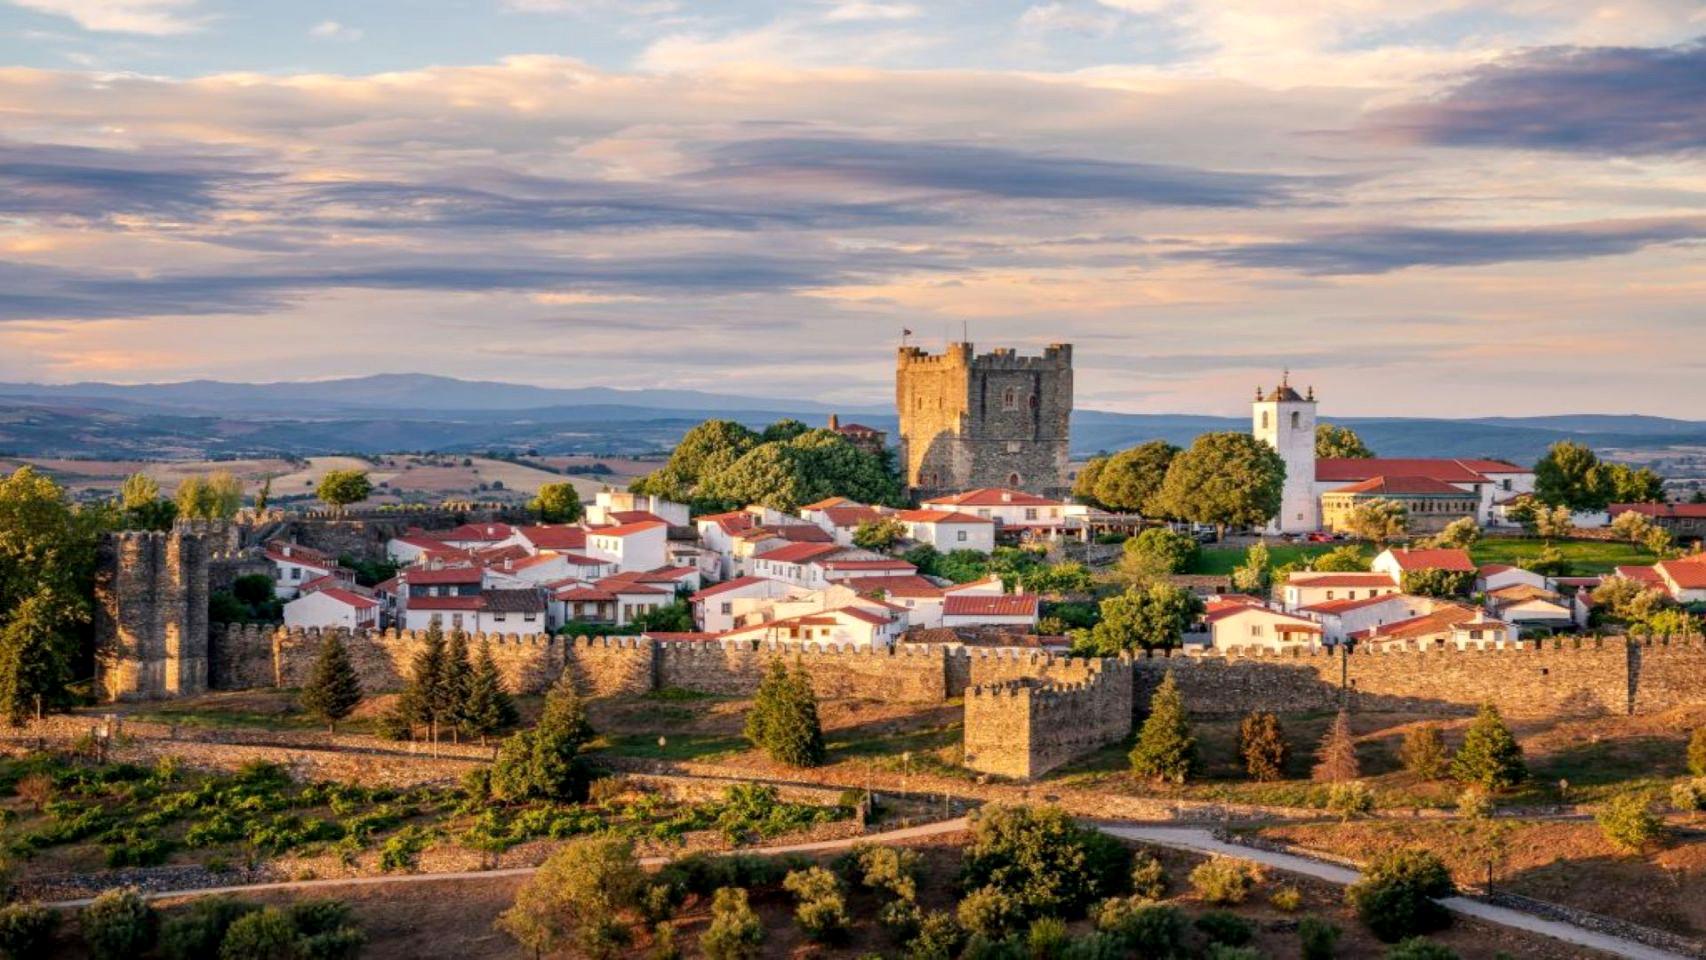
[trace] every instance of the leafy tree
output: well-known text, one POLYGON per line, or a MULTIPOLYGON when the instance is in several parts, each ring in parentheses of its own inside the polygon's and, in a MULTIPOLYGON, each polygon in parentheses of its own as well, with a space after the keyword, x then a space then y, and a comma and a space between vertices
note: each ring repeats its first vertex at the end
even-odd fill
POLYGON ((1389 542, 1403 537, 1408 530, 1408 510, 1401 502, 1380 498, 1357 504, 1344 520, 1346 531, 1357 537, 1373 541, 1383 549, 1389 542))
POLYGON ((219 960, 294 960, 301 956, 299 934, 289 915, 277 907, 268 907, 248 912, 232 921, 223 938, 219 952, 219 960))
POLYGON ((502 743, 491 771, 491 790, 494 798, 506 801, 533 799, 572 801, 584 796, 593 772, 585 753, 595 734, 587 718, 584 704, 575 690, 570 676, 566 672, 547 695, 539 721, 533 728, 513 734, 502 743))
POLYGON ((1228 525, 1262 526, 1278 514, 1285 471, 1284 463, 1272 447, 1244 433, 1224 432, 1203 434, 1194 441, 1191 447, 1174 458, 1160 489, 1155 494, 1151 510, 1163 516, 1215 525, 1223 536, 1228 525))
POLYGON ((631 841, 608 838, 572 840, 548 858, 518 891, 513 905, 498 918, 496 927, 536 954, 571 946, 591 957, 606 958, 617 956, 628 942, 646 884, 646 875, 635 857, 631 841))
POLYGON ((1473 583, 1474 571, 1463 571, 1434 568, 1423 568, 1404 572, 1401 577, 1401 588, 1405 593, 1417 596, 1444 598, 1466 595, 1473 583))
POLYGON ((1236 590, 1261 596, 1268 592, 1272 579, 1269 551, 1265 543, 1259 541, 1248 548, 1244 563, 1234 569, 1230 579, 1232 587, 1236 590))
POLYGON ((1089 460, 1078 472, 1074 478, 1070 496, 1080 503, 1103 509, 1108 508, 1096 498, 1096 486, 1108 460, 1108 456, 1097 456, 1089 460))
POLYGON ((1033 567, 1020 575, 1020 584, 1027 593, 1059 595, 1088 593, 1094 586, 1093 576, 1088 568, 1081 563, 1070 561, 1058 564, 1033 567))
POLYGON ((1383 956, 1382 960, 1460 960, 1459 954, 1444 946, 1430 941, 1423 937, 1413 937, 1400 942, 1388 950, 1383 956))
POLYGON ((1380 940, 1392 942, 1445 927, 1450 923, 1450 914, 1437 900, 1455 893, 1450 873, 1438 857, 1426 850, 1408 849, 1378 855, 1368 865, 1361 880, 1347 889, 1347 898, 1362 920, 1380 940))
POLYGON ((1706 725, 1695 729, 1690 738, 1687 749, 1687 765, 1690 772, 1697 777, 1706 777, 1706 725))
POLYGON ((1309 569, 1320 572, 1352 572, 1367 571, 1370 567, 1370 562, 1359 547, 1352 545, 1345 545, 1333 549, 1314 558, 1309 569))
POLYGON ((747 890, 736 887, 718 888, 713 897, 711 921, 700 940, 701 949, 708 960, 755 960, 760 954, 765 932, 761 920, 749 905, 747 890))
POLYGON ((1662 528, 1655 527, 1647 532, 1642 541, 1643 548, 1656 557, 1662 557, 1671 553, 1672 541, 1670 532, 1662 528))
POLYGON ((1335 957, 1337 944, 1343 932, 1341 928, 1329 922, 1313 916, 1306 916, 1300 921, 1298 927, 1301 960, 1331 960, 1335 957))
POLYGON ((1125 513, 1154 513, 1151 502, 1162 484, 1173 460, 1181 452, 1180 448, 1161 440, 1153 440, 1113 455, 1105 461, 1098 472, 1094 494, 1095 500, 1108 510, 1125 513))
POLYGON ((1315 781, 1338 783, 1356 780, 1360 775, 1360 764, 1357 754, 1355 740, 1350 727, 1348 712, 1341 710, 1325 734, 1316 752, 1316 763, 1312 770, 1312 777, 1315 781))
POLYGON ((887 551, 906 536, 906 528, 901 522, 891 517, 859 523, 852 536, 852 541, 855 546, 870 550, 887 551))
POLYGON ((1575 530, 1571 508, 1563 506, 1548 508, 1536 508, 1533 515, 1532 526, 1538 535, 1545 538, 1566 538, 1572 535, 1575 530))
POLYGON ((822 867, 812 867, 791 871, 784 878, 783 889, 796 896, 796 920, 809 938, 820 941, 836 941, 844 935, 850 922, 843 885, 836 874, 822 867))
POLYGON ((1433 724, 1425 724, 1407 732, 1401 746, 1400 759, 1405 769, 1422 779, 1433 780, 1441 778, 1449 771, 1450 755, 1439 727, 1433 724))
POLYGON ((943 556, 936 548, 928 544, 920 544, 903 552, 901 558, 915 567, 920 575, 927 576, 941 576, 939 569, 943 556))
POLYGON ((1481 707, 1451 765, 1452 776, 1460 782, 1477 786, 1491 793, 1512 788, 1526 779, 1527 772, 1522 749, 1494 705, 1486 702, 1481 707))
POLYGON ((527 508, 537 515, 541 523, 572 523, 580 520, 584 514, 584 508, 577 490, 571 482, 554 482, 541 485, 536 494, 528 503, 527 508))
POLYGON ((177 503, 162 497, 158 483, 146 474, 136 473, 126 478, 120 489, 119 506, 123 513, 123 524, 128 529, 165 531, 170 529, 178 512, 177 503))
POLYGON ((970 840, 963 850, 959 886, 969 892, 992 889, 1011 898, 1017 906, 1017 919, 1024 921, 1046 916, 1077 917, 1091 904, 1124 888, 1129 879, 1132 855, 1123 845, 1099 831, 1079 824, 1058 807, 1009 806, 992 804, 982 808, 972 826, 970 840))
POLYGON ((1595 609, 1603 616, 1626 623, 1644 622, 1670 603, 1670 598, 1662 589, 1648 586, 1639 581, 1619 576, 1611 576, 1603 579, 1600 585, 1595 587, 1591 595, 1595 609))
POLYGON ((316 498, 340 511, 348 505, 366 500, 372 493, 372 484, 367 472, 356 470, 334 470, 326 473, 322 478, 316 488, 316 498))
POLYGON ((723 472, 759 443, 759 436, 743 425, 731 420, 711 419, 703 422, 688 431, 677 444, 666 465, 635 484, 635 491, 657 495, 683 502, 698 499, 700 488, 707 479, 723 472))
POLYGON ((1571 564, 1560 549, 1547 543, 1539 552, 1521 562, 1523 568, 1544 576, 1554 577, 1567 575, 1571 569, 1571 564))
POLYGON ((1617 503, 1639 503, 1644 502, 1663 503, 1666 499, 1663 478, 1649 467, 1633 468, 1623 464, 1610 464, 1608 468, 1612 492, 1611 501, 1617 503))
POLYGON ((1290 751, 1277 715, 1269 711, 1252 711, 1243 718, 1240 727, 1239 747, 1249 778, 1258 781, 1273 781, 1283 779, 1290 751))
POLYGON ((158 935, 158 915, 134 887, 126 887, 105 891, 81 912, 79 923, 83 938, 94 960, 130 960, 146 953, 153 947, 158 935))
POLYGON ((936 564, 937 575, 957 583, 965 583, 983 579, 990 574, 990 557, 974 550, 959 549, 940 557, 936 564))
POLYGON ((1444 548, 1467 549, 1480 539, 1481 529, 1473 517, 1461 517, 1448 524, 1433 540, 1435 546, 1444 548))
POLYGON ((38 704, 51 710, 69 704, 67 685, 74 679, 77 656, 91 620, 97 548, 100 535, 116 519, 110 507, 73 507, 62 489, 49 478, 27 465, 0 479, 0 608, 7 618, 0 625, 0 711, 15 725, 34 712, 38 704))
POLYGON ((272 476, 263 477, 262 483, 253 498, 254 511, 258 514, 265 512, 270 501, 272 476))
POLYGON ((1124 555, 1137 555, 1151 560, 1154 566, 1169 574, 1184 572, 1198 555, 1199 547, 1196 539, 1164 527, 1151 527, 1124 542, 1123 551, 1124 555))
POLYGON ((1574 441, 1564 440, 1553 444, 1535 466, 1535 498, 1545 506, 1566 507, 1576 511, 1601 510, 1609 503, 1614 493, 1614 478, 1590 448, 1574 441))
POLYGON ((805 504, 836 495, 866 503, 893 503, 899 501, 899 483, 881 458, 857 448, 836 431, 814 430, 789 440, 758 444, 731 465, 705 477, 699 488, 699 497, 725 505, 760 504, 791 513, 805 504))
POLYGON ((783 442, 792 440, 811 431, 810 427, 798 419, 784 418, 767 426, 760 436, 761 442, 783 442))
POLYGON ((1158 781, 1182 784, 1198 770, 1199 762, 1196 742, 1191 733, 1182 698, 1170 669, 1150 700, 1149 711, 1130 756, 1134 772, 1158 781))
POLYGON ((1189 590, 1164 583, 1155 583, 1144 589, 1131 589, 1100 601, 1100 620, 1088 631, 1078 631, 1074 645, 1075 652, 1086 655, 1113 656, 1123 651, 1168 649, 1179 646, 1184 632, 1202 611, 1202 602, 1189 590))
POLYGON ((176 515, 187 518, 215 520, 231 519, 242 506, 243 494, 241 482, 229 472, 220 470, 203 477, 194 476, 186 478, 179 486, 175 495, 176 515))
POLYGON ((483 640, 468 681, 461 719, 462 723, 471 734, 479 735, 483 744, 486 737, 513 726, 518 720, 517 711, 510 696, 503 686, 501 675, 493 657, 489 638, 483 640))
POLYGON ((0 954, 11 960, 46 960, 53 955, 53 935, 60 919, 59 912, 35 903, 12 903, 0 908, 0 954))
POLYGON ((1329 423, 1319 423, 1316 429, 1315 450, 1317 459, 1372 459, 1375 455, 1351 428, 1329 423))
POLYGON ((1654 526, 1649 518, 1644 514, 1634 510, 1627 510, 1614 517, 1610 524, 1610 529, 1620 538, 1637 545, 1643 543, 1649 532, 1654 526))
POLYGON ((1630 791, 1616 795, 1596 811, 1595 818, 1605 839, 1619 850, 1629 854, 1638 853, 1662 840, 1666 832, 1663 822, 1654 814, 1647 796, 1639 792, 1630 791))
POLYGON ((745 724, 745 737, 773 760, 796 767, 813 767, 821 765, 828 757, 818 716, 816 697, 804 668, 797 665, 791 672, 780 659, 774 659, 757 690, 745 724))
POLYGON ((335 732, 335 723, 351 714, 363 698, 362 686, 344 644, 336 631, 325 631, 311 678, 300 694, 301 707, 308 713, 328 725, 328 729, 335 732))

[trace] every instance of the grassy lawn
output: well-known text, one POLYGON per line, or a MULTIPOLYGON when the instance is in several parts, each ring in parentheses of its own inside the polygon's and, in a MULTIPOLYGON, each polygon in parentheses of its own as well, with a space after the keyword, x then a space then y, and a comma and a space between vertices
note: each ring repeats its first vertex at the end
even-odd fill
MULTIPOLYGON (((1186 572, 1193 574, 1229 576, 1235 568, 1245 562, 1246 548, 1209 547, 1199 551, 1196 558, 1186 572)), ((1275 567, 1313 557, 1331 550, 1340 544, 1269 544, 1268 548, 1271 564, 1275 567)), ((1371 548, 1367 554, 1372 557, 1373 553, 1371 548)))
POLYGON ((627 733, 608 734, 600 739, 604 749, 611 755, 637 759, 675 761, 713 761, 727 758, 745 751, 751 746, 742 736, 672 732, 661 737, 653 734, 627 733))
MULTIPOLYGON (((1653 555, 1626 542, 1587 540, 1561 540, 1553 543, 1571 565, 1570 575, 1584 576, 1607 573, 1618 565, 1648 565, 1656 560, 1653 555)), ((1477 564, 1497 563, 1516 565, 1539 554, 1546 546, 1546 542, 1538 539, 1488 538, 1477 542, 1470 552, 1477 564)))

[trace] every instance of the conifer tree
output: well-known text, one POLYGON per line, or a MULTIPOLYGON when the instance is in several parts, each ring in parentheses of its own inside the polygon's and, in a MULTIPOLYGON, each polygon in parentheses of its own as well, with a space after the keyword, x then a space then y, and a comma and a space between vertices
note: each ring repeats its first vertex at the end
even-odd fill
POLYGON ((1313 780, 1328 782, 1344 782, 1358 779, 1360 775, 1360 764, 1357 757, 1355 741, 1350 726, 1348 712, 1341 710, 1323 738, 1316 753, 1317 762, 1312 771, 1313 780))
POLYGON ((1130 759, 1134 772, 1161 781, 1182 784, 1196 771, 1199 763, 1195 739, 1191 734, 1182 698, 1172 672, 1168 671, 1151 699, 1149 713, 1144 722, 1130 759))
POLYGON ((433 696, 435 714, 440 720, 440 724, 450 728, 454 742, 459 742, 460 733, 464 727, 472 669, 469 656, 467 635, 461 629, 452 632, 445 650, 439 682, 433 696))
POLYGON ((411 666, 411 675, 398 703, 398 710, 404 720, 411 726, 427 726, 431 741, 437 742, 440 715, 437 711, 442 700, 441 689, 445 672, 446 649, 443 632, 437 623, 432 623, 424 636, 421 649, 415 654, 411 666))
POLYGON ((1478 786, 1489 792, 1496 792, 1514 787, 1527 777, 1527 772, 1522 750, 1495 706, 1489 702, 1482 705, 1451 765, 1452 776, 1461 782, 1478 786))
POLYGON ((1240 751, 1250 778, 1259 781, 1276 781, 1284 778, 1290 750, 1277 716, 1269 711, 1252 711, 1243 720, 1240 727, 1240 751))
POLYGON ((518 732, 504 741, 492 770, 491 785, 493 795, 502 800, 533 798, 569 801, 581 798, 591 778, 591 767, 583 751, 596 735, 588 720, 584 704, 574 687, 570 676, 566 672, 548 694, 538 723, 531 729, 518 732))
POLYGON ((502 679, 492 654, 489 640, 484 640, 469 678, 461 718, 463 724, 471 733, 479 735, 483 744, 486 737, 514 725, 517 721, 517 711, 511 698, 503 686, 502 679))
POLYGON ((809 767, 822 765, 827 754, 817 710, 816 697, 804 668, 797 665, 791 672, 781 660, 772 661, 757 691, 746 721, 745 732, 746 738, 775 761, 794 766, 809 767))
POLYGON ((344 644, 336 631, 327 631, 322 641, 321 647, 312 675, 300 694, 300 703, 303 709, 328 725, 328 729, 334 732, 336 722, 348 716, 363 699, 362 686, 344 644))

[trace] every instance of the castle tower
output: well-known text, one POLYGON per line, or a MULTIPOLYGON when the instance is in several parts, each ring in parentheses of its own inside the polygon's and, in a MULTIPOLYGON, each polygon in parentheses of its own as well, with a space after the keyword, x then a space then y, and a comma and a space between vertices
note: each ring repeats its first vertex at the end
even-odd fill
POLYGON ((101 545, 96 578, 96 673, 98 689, 109 700, 153 699, 203 693, 208 687, 208 620, 210 543, 215 535, 180 527, 170 532, 128 532, 107 536, 101 545))
POLYGON ((1315 465, 1316 401, 1311 387, 1305 397, 1290 387, 1288 372, 1276 388, 1264 394, 1258 386, 1252 413, 1253 436, 1273 447, 1284 462, 1286 472, 1279 515, 1269 529, 1276 532, 1297 533, 1313 531, 1319 529, 1318 500, 1315 491, 1315 465))
POLYGON ((976 356, 970 343, 950 343, 943 355, 928 354, 921 348, 906 346, 899 349, 896 382, 896 402, 900 425, 900 463, 906 485, 920 498, 984 487, 1013 488, 1043 495, 1064 496, 1067 491, 1069 436, 1073 401, 1072 346, 1065 344, 1050 344, 1040 356, 1020 356, 1004 347, 976 356))

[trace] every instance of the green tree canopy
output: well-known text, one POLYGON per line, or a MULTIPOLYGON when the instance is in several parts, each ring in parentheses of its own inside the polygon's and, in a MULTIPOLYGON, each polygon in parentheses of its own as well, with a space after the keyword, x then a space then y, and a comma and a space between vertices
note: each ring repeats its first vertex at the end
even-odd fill
POLYGON ((581 519, 585 512, 578 492, 572 483, 564 481, 543 484, 528 504, 528 509, 534 512, 542 523, 572 523, 581 519))
POLYGON ((241 482, 228 471, 220 470, 203 477, 196 476, 188 477, 180 484, 175 496, 176 515, 188 518, 216 520, 230 519, 242 508, 243 490, 241 482))
POLYGON ((1191 733, 1181 693, 1178 689, 1173 672, 1169 669, 1150 701, 1148 715, 1140 730, 1137 742, 1129 756, 1134 773, 1159 781, 1182 784, 1198 770, 1199 760, 1196 742, 1191 733))
POLYGON ((518 891, 514 904, 499 917, 497 926, 537 955, 571 945, 588 957, 605 958, 619 955, 639 911, 647 877, 635 857, 631 840, 591 838, 572 840, 546 860, 518 891))
POLYGON ((1317 424, 1315 445, 1317 459, 1370 459, 1375 457, 1374 453, 1351 428, 1329 423, 1317 424))
POLYGON ((709 419, 688 430, 678 443, 665 466, 636 482, 634 490, 688 503, 695 499, 702 484, 709 478, 723 472, 759 443, 759 435, 738 422, 720 419, 709 419))
POLYGON ((1152 508, 1161 515, 1215 526, 1223 532, 1228 525, 1262 526, 1279 513, 1285 470, 1283 461, 1270 446, 1244 433, 1220 432, 1200 435, 1190 448, 1174 458, 1152 508))
POLYGON ((1166 527, 1151 527, 1126 541, 1123 547, 1124 553, 1141 555, 1153 559, 1154 564, 1168 573, 1182 573, 1199 554, 1199 546, 1196 539, 1166 527))
POLYGON ((1452 776, 1461 782, 1479 787, 1489 792, 1496 792, 1514 787, 1527 778, 1527 772, 1522 750, 1494 704, 1486 703, 1479 710, 1451 764, 1452 776))
POLYGON ((316 496, 323 502, 341 511, 347 505, 364 501, 371 495, 372 489, 371 481, 367 472, 358 470, 333 470, 324 475, 316 488, 316 496))
POLYGON ((144 473, 136 473, 126 478, 120 489, 119 506, 122 512, 122 524, 126 529, 143 530, 169 530, 178 513, 177 504, 172 500, 162 497, 158 483, 144 473))
POLYGON ((1154 514, 1150 503, 1160 488, 1175 457, 1181 452, 1180 448, 1161 440, 1153 440, 1112 455, 1103 464, 1098 472, 1094 493, 1095 501, 1107 509, 1116 512, 1154 514))
POLYGON ((584 752, 595 735, 587 716, 584 704, 575 690, 570 676, 566 672, 548 694, 539 721, 533 728, 515 733, 503 742, 491 771, 491 792, 496 799, 508 801, 540 799, 570 802, 583 798, 592 775, 592 767, 584 752))
POLYGON ((1372 541, 1383 548, 1388 543, 1404 536, 1408 526, 1408 509, 1401 503, 1392 499, 1379 498, 1357 504, 1345 519, 1345 530, 1355 536, 1372 541))
POLYGON ((1185 631, 1202 611, 1204 605, 1190 590, 1157 581, 1142 589, 1134 588, 1102 600, 1100 606, 1101 619, 1089 630, 1075 632, 1074 651, 1083 655, 1112 656, 1124 651, 1167 649, 1179 646, 1185 631))
POLYGON ((791 418, 786 418, 768 425, 760 436, 760 442, 784 442, 792 440, 811 431, 811 428, 801 421, 791 418))
POLYGON ((362 686, 344 644, 336 631, 326 631, 322 639, 321 648, 311 676, 300 697, 302 709, 335 731, 335 723, 351 714, 363 698, 362 686))
POLYGON ((1602 462, 1590 447, 1577 442, 1565 440, 1554 443, 1535 466, 1535 498, 1548 506, 1567 507, 1576 512, 1602 510, 1610 503, 1661 502, 1665 499, 1662 478, 1648 467, 1632 468, 1626 465, 1602 462))
POLYGON ((900 492, 898 482, 881 458, 865 452, 834 431, 813 430, 789 440, 758 444, 730 466, 706 478, 700 490, 700 498, 729 507, 756 503, 786 512, 794 512, 806 504, 837 495, 865 503, 898 503, 900 492))
POLYGON ((892 518, 864 521, 857 526, 852 536, 852 541, 855 546, 871 550, 887 550, 906 537, 906 528, 901 522, 892 518))
POLYGON ((772 660, 756 693, 745 723, 745 737, 775 761, 797 767, 813 767, 821 765, 828 757, 817 710, 817 701, 808 676, 800 665, 791 670, 779 659, 772 660))
POLYGON ((1075 475, 1071 492, 1073 498, 1083 504, 1106 509, 1106 505, 1101 503, 1096 496, 1096 486, 1108 459, 1106 455, 1092 457, 1075 475))

